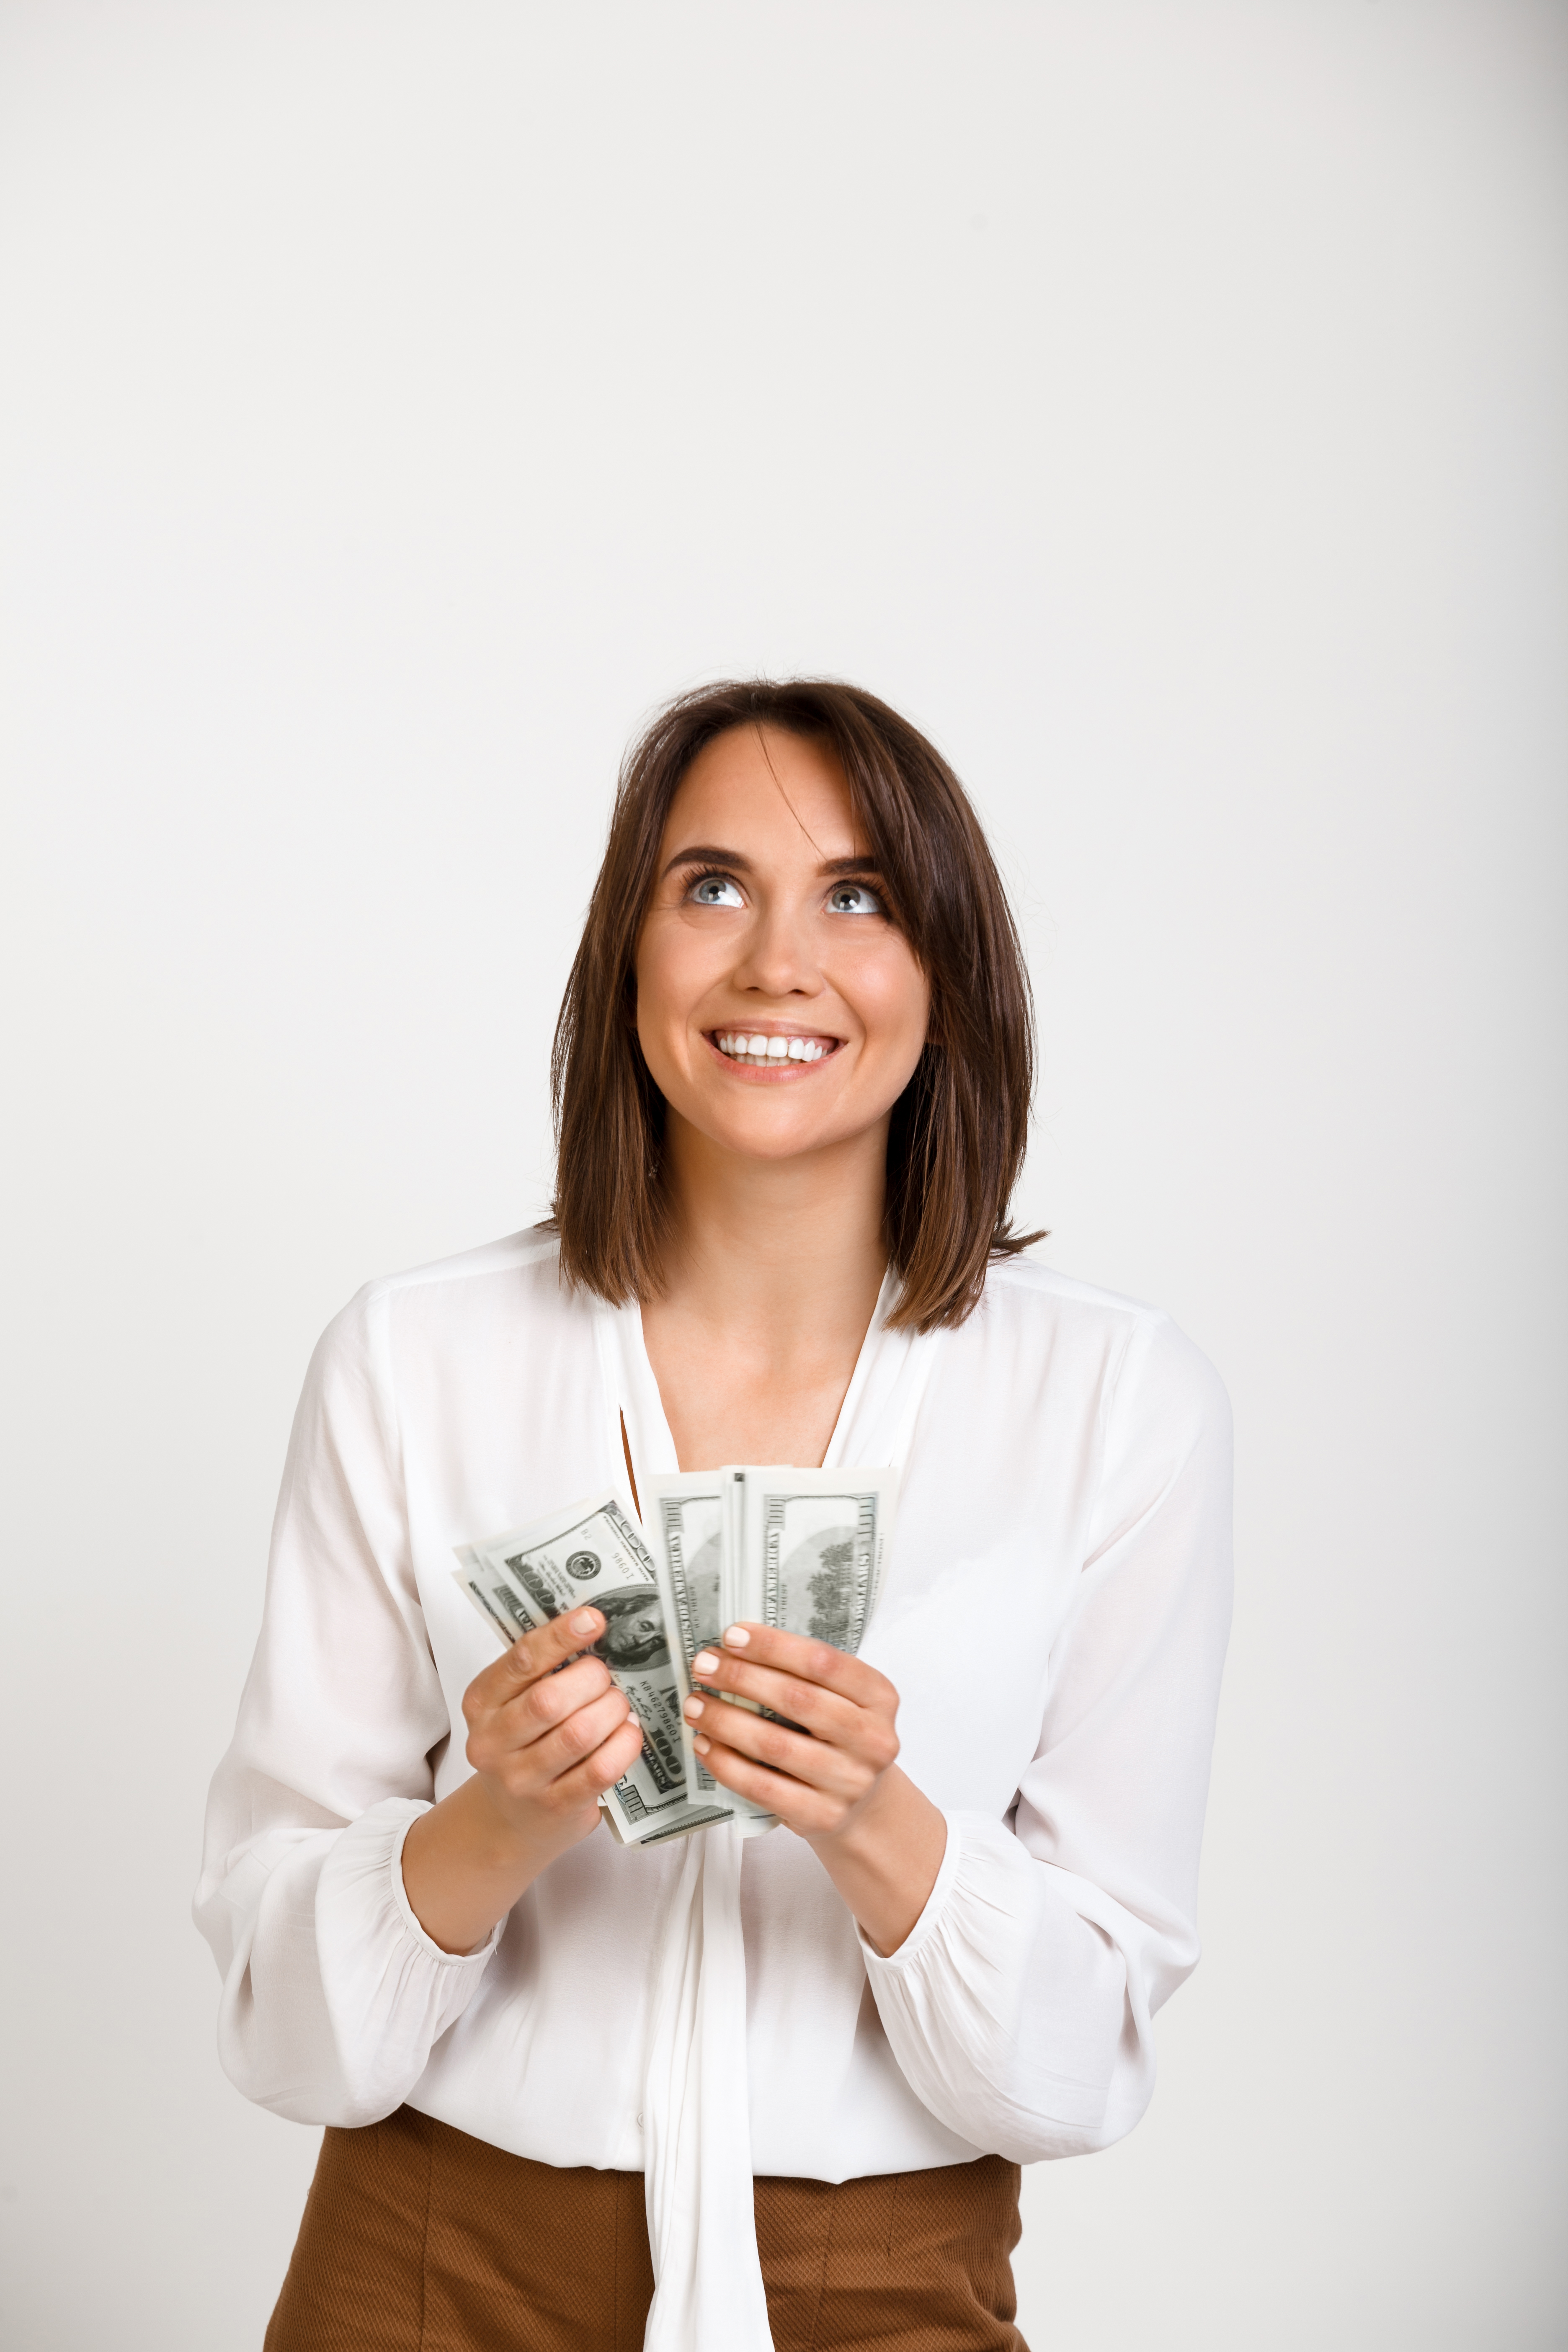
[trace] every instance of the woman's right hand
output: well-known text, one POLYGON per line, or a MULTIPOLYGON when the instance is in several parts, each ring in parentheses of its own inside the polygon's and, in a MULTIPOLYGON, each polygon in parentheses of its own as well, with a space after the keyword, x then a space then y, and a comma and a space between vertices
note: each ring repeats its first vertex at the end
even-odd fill
POLYGON ((403 1847, 404 1885, 410 1906, 430 1938, 450 1953, 472 1951, 550 1861, 593 1831, 598 1796, 630 1769, 641 1748, 641 1727, 600 1657, 580 1654, 604 1632, 605 1620, 597 1610, 583 1609, 522 1638, 471 1682, 463 1701, 472 1777, 412 1825, 403 1847))

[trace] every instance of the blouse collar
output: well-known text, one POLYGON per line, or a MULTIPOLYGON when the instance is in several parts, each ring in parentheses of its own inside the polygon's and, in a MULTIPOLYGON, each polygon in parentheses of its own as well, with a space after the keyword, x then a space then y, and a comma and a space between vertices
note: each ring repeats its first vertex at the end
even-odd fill
MULTIPOLYGON (((903 1286, 890 1266, 883 1280, 822 1465, 826 1469, 858 1465, 905 1466, 925 1388, 945 1332, 919 1333, 888 1328, 903 1286)), ((638 1475, 674 1473, 679 1469, 675 1444, 646 1345, 640 1304, 635 1300, 618 1307, 598 1306, 600 1349, 611 1428, 611 1454, 618 1486, 626 1471, 621 1433, 623 1421, 633 1467, 638 1475)))

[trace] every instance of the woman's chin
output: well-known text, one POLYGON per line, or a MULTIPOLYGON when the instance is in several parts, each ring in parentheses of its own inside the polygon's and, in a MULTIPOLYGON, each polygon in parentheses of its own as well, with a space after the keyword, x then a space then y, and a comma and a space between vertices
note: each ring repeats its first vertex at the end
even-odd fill
POLYGON ((886 1113, 867 1121, 803 1114, 786 1102, 775 1099, 773 1103, 759 1102, 757 1110, 738 1118, 731 1108, 699 1104, 680 1107, 679 1121, 710 1146, 729 1158, 773 1164, 805 1161, 825 1152, 850 1149, 867 1138, 886 1132, 886 1113))

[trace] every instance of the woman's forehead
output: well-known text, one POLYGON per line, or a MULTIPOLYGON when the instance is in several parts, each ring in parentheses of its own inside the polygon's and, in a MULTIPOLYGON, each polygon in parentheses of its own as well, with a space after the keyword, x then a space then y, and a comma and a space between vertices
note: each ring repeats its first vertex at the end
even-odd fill
POLYGON ((847 783, 835 756, 826 746, 777 729, 749 727, 730 729, 703 747, 686 772, 673 797, 664 833, 669 855, 679 849, 677 835, 710 845, 742 846, 741 832, 776 854, 800 849, 803 837, 825 859, 861 854, 867 845, 854 817, 847 783))

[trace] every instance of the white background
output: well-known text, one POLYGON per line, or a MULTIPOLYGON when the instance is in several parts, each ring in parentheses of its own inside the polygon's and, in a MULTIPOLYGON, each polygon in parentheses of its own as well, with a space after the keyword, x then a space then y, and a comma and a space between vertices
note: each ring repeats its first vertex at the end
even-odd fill
POLYGON ((13 0, 0 11, 0 491, 3 511, 9 1312, 4 1964, 9 1978, 0 2335, 19 2352, 245 2352, 257 2346, 289 2248, 317 2137, 243 2105, 212 2054, 216 1976, 187 1920, 205 1780, 226 1738, 258 1618, 269 1512, 297 1386, 318 1328, 363 1280, 530 1222, 547 1192, 546 1045, 624 742, 658 698, 718 672, 823 670, 863 680, 929 729, 971 784, 1016 893, 1039 992, 1045 1070, 1025 1202, 1057 1265, 1172 1307, 1228 1380, 1238 1429, 1238 1601, 1205 1864, 1205 1962, 1162 2020, 1163 2086, 1131 2141, 1027 2178, 1021 2315, 1037 2352, 1532 2351, 1564 2342, 1563 1752, 1563 835, 1568 12, 1505 0, 1068 5, 286 0, 183 7, 13 0))

